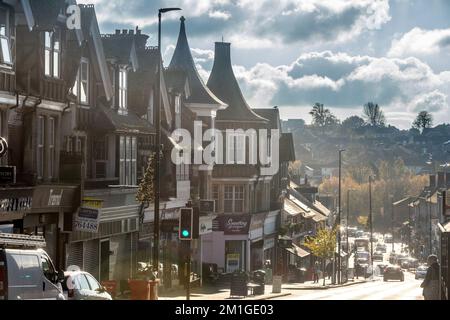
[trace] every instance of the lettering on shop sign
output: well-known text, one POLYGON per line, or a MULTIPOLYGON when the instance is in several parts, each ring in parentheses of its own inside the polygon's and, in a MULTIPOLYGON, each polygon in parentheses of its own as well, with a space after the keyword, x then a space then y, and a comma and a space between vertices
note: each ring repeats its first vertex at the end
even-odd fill
POLYGON ((57 193, 52 189, 50 189, 50 193, 49 197, 48 206, 58 206, 61 204, 61 200, 63 195, 63 191, 65 190, 61 190, 59 194, 57 193))
POLYGON ((32 205, 32 197, 11 197, 13 198, 8 198, 0 199, 0 212, 16 212, 30 210, 32 205))

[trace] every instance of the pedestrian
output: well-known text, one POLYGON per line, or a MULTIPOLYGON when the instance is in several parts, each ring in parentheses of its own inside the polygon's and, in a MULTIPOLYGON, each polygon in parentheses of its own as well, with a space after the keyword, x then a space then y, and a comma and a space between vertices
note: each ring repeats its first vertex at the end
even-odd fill
POLYGON ((314 282, 312 283, 319 283, 319 274, 320 270, 319 263, 320 262, 316 261, 313 268, 313 278, 314 282))
POLYGON ((333 268, 332 264, 333 263, 329 262, 326 267, 326 272, 329 280, 330 279, 331 279, 333 268))
POLYGON ((424 280, 421 285, 421 288, 423 288, 423 295, 425 300, 440 300, 439 293, 439 268, 438 259, 436 255, 430 255, 427 260, 429 266, 424 280))
POLYGON ((355 268, 356 279, 359 279, 360 267, 359 263, 357 262, 356 261, 354 266, 355 268))

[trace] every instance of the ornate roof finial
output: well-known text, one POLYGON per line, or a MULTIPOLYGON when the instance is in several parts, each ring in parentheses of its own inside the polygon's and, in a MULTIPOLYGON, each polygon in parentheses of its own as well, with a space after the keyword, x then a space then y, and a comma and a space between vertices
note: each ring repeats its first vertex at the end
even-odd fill
POLYGON ((185 20, 186 20, 184 16, 181 16, 180 20, 183 24, 185 20))

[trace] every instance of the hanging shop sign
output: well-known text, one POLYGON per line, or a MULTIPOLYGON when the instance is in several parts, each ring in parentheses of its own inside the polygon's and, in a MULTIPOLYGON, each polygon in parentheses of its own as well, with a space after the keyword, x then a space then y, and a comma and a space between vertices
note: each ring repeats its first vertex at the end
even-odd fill
POLYGON ((98 232, 100 216, 101 214, 101 209, 93 208, 81 207, 78 211, 74 218, 74 231, 80 231, 94 233, 98 232))
POLYGON ((8 185, 15 184, 16 182, 16 167, 14 166, 0 166, 0 185, 8 185))

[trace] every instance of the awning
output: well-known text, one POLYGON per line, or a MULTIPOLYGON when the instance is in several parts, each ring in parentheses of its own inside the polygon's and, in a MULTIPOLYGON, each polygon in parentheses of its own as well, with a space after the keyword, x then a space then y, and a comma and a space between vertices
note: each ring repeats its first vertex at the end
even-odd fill
POLYGON ((289 248, 285 248, 285 250, 286 250, 292 254, 297 256, 301 258, 307 257, 311 254, 305 250, 294 244, 291 245, 293 246, 289 248))
POLYGON ((314 221, 317 222, 326 221, 327 219, 327 217, 319 213, 316 213, 314 217, 313 218, 314 221))
POLYGON ((300 214, 306 219, 312 218, 315 216, 315 212, 308 207, 308 206, 301 202, 299 200, 292 196, 290 196, 289 199, 284 199, 284 210, 291 215, 296 215, 300 214))

